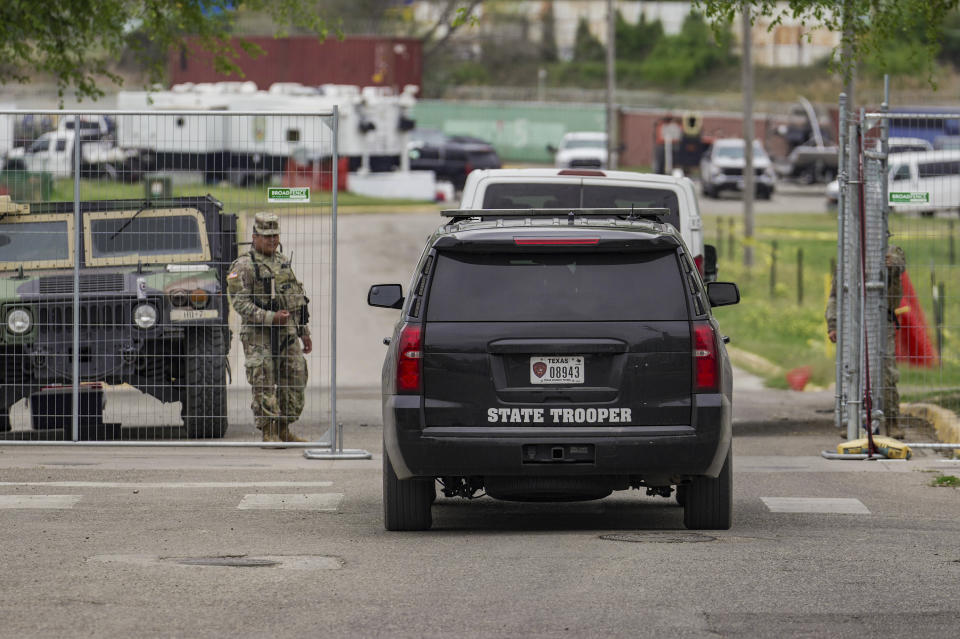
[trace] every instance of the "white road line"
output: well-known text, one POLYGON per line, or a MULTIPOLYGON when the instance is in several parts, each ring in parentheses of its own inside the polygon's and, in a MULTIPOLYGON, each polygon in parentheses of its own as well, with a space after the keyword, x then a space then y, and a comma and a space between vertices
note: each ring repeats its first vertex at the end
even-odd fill
POLYGON ((264 510, 301 510, 325 512, 337 512, 345 495, 341 493, 317 493, 313 494, 248 494, 240 502, 236 508, 247 510, 257 509, 264 510))
POLYGON ((185 489, 198 488, 205 489, 228 488, 273 488, 296 487, 328 487, 333 485, 333 481, 275 481, 253 482, 106 482, 84 481, 54 481, 50 482, 0 482, 0 487, 99 488, 144 489, 148 488, 167 489, 185 489))
POLYGON ((831 514, 870 514, 870 512, 862 502, 855 498, 802 498, 780 497, 760 497, 771 513, 808 513, 831 514))
POLYGON ((81 495, 0 495, 0 509, 72 509, 82 497, 81 495))

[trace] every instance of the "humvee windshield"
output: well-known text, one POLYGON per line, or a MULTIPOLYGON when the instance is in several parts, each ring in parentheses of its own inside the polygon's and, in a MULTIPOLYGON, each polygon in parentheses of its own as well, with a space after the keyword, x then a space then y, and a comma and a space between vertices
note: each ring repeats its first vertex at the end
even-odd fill
POLYGON ((3 268, 10 268, 12 263, 18 266, 23 263, 71 260, 69 241, 70 237, 67 219, 43 221, 0 221, 0 262, 4 263, 3 268))
POLYGON ((97 265, 133 262, 201 261, 209 258, 206 231, 199 213, 183 209, 175 211, 132 211, 120 213, 94 214, 85 221, 88 245, 86 249, 88 265, 97 265))

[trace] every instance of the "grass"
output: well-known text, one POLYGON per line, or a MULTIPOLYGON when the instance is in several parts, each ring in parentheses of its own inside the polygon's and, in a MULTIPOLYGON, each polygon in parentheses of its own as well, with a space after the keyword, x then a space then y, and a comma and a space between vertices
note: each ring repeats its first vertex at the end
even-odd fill
MULTIPOLYGON (((785 370, 803 366, 811 367, 811 383, 826 387, 835 380, 835 347, 827 340, 824 313, 829 290, 831 261, 836 259, 836 217, 821 214, 757 215, 755 227, 754 267, 744 268, 741 217, 708 217, 704 220, 706 242, 718 245, 720 279, 737 282, 741 289, 741 305, 717 309, 716 313, 725 334, 729 335, 733 346, 762 356, 785 370), (801 249, 803 253, 802 283, 803 297, 798 296, 798 253, 801 249)), ((903 401, 931 401, 956 409, 960 401, 960 298, 955 289, 957 266, 951 264, 951 243, 960 230, 960 224, 950 219, 909 217, 894 215, 891 219, 892 242, 899 244, 906 253, 908 274, 915 287, 920 305, 927 321, 929 339, 936 345, 931 281, 944 283, 946 288, 941 366, 924 368, 900 364, 900 390, 903 401)), ((785 389, 786 379, 767 374, 767 384, 785 389)), ((955 263, 960 249, 958 244, 952 254, 955 263)))
POLYGON ((942 475, 942 474, 932 479, 930 485, 933 487, 948 487, 955 488, 960 487, 960 478, 950 475, 942 475))

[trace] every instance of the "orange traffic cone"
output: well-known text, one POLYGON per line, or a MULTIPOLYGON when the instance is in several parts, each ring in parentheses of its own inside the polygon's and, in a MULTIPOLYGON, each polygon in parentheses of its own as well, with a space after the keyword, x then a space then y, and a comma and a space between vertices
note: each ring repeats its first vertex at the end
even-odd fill
POLYGON ((939 364, 936 351, 928 336, 927 327, 924 314, 920 305, 914 288, 906 271, 901 276, 903 294, 896 312, 899 324, 899 328, 896 335, 896 352, 897 360, 914 366, 935 367, 939 364))

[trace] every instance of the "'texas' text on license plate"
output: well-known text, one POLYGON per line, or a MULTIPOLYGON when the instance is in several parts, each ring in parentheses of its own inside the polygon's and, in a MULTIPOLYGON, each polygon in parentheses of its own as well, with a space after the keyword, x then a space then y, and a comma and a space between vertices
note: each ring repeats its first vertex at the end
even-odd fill
POLYGON ((584 384, 584 356, 530 356, 530 384, 584 384))

